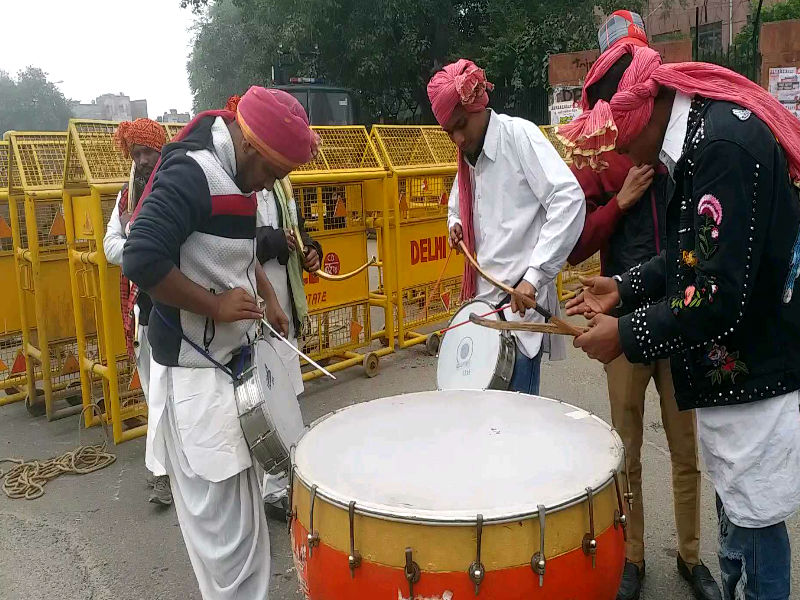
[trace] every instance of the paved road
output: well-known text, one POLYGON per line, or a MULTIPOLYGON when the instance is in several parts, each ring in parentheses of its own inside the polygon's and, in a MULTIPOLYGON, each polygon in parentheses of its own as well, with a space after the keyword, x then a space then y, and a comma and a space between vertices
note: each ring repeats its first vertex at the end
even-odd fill
MULTIPOLYGON (((118 461, 103 471, 84 476, 64 476, 47 485, 44 497, 35 501, 10 500, 0 494, 0 600, 172 600, 201 600, 173 509, 163 510, 147 503, 142 439, 113 448, 118 461)), ((643 596, 644 600, 692 598, 689 589, 675 571, 676 540, 671 506, 670 463, 654 390, 649 391, 643 452, 647 530, 647 577, 643 596)), ((379 377, 365 380, 359 367, 343 372, 338 382, 316 381, 309 383, 301 404, 306 423, 345 405, 399 393, 433 389, 436 362, 418 347, 382 359, 379 377)), ((46 458, 73 448, 77 442, 77 421, 73 419, 52 423, 29 417, 22 405, 0 408, 0 457, 11 456, 46 458)), ((609 419, 602 368, 573 350, 566 362, 543 365, 542 394, 567 401, 609 419)), ((272 599, 299 599, 284 526, 271 527, 273 564, 272 599)), ((711 485, 704 477, 702 507, 702 555, 716 576, 715 541, 715 518, 711 485)), ((796 548, 800 548, 800 519, 792 519, 789 532, 796 548)), ((794 568, 794 590, 800 590, 800 567, 794 568)), ((94 430, 86 437, 97 440, 99 432, 94 430)))

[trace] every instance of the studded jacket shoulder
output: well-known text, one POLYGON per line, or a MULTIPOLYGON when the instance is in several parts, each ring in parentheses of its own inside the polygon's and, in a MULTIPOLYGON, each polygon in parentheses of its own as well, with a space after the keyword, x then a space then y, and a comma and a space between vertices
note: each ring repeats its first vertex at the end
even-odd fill
POLYGON ((775 396, 800 388, 800 299, 792 297, 800 261, 800 204, 796 188, 790 183, 784 154, 768 127, 750 111, 727 102, 694 99, 682 156, 675 169, 674 191, 669 195, 666 218, 666 246, 661 255, 625 274, 620 285, 624 307, 629 313, 618 321, 623 351, 631 362, 645 362, 670 356, 677 401, 681 409, 745 403, 775 396))

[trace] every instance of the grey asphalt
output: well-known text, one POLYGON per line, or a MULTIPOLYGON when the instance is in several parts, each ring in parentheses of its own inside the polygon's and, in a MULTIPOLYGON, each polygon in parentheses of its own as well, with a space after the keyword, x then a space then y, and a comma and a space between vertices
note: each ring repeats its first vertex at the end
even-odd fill
MULTIPOLYGON (((10 500, 0 493, 0 599, 5 600, 157 600, 200 600, 200 594, 184 547, 174 510, 148 505, 143 438, 112 448, 118 459, 109 468, 84 476, 63 476, 46 485, 44 497, 34 501, 10 500)), ((647 573, 642 599, 651 600, 692 598, 689 587, 680 579, 675 568, 676 542, 672 509, 670 463, 655 391, 651 389, 648 396, 643 450, 647 573)), ((433 389, 435 385, 435 361, 418 346, 381 359, 379 376, 367 380, 358 366, 341 373, 338 382, 312 380, 300 400, 306 423, 343 406, 400 393, 433 389)), ((24 407, 18 404, 0 408, 0 457, 47 458, 74 448, 77 443, 77 421, 73 418, 51 423, 29 416, 24 407)), ((602 367, 571 348, 567 361, 542 365, 542 394, 568 402, 610 419, 602 367)), ((284 600, 301 598, 293 571, 285 525, 273 523, 270 531, 273 573, 270 598, 284 600)), ((718 578, 713 492, 708 478, 704 476, 702 504, 702 557, 718 578)), ((795 548, 800 540, 800 520, 793 518, 788 525, 795 548)), ((800 567, 794 558, 793 597, 800 597, 800 567)), ((85 440, 100 440, 100 431, 94 430, 84 435, 85 440)))

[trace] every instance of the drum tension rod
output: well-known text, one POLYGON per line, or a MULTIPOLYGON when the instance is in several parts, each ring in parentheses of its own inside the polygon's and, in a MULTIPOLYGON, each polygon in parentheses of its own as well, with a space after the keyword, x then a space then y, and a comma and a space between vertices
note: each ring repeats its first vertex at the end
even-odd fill
POLYGON ((543 580, 545 572, 546 563, 545 552, 545 532, 546 510, 544 505, 538 505, 538 514, 540 530, 540 550, 534 554, 531 560, 531 567, 535 573, 539 576, 539 587, 543 587, 543 580))
POLYGON ((404 570, 405 576, 409 584, 409 599, 414 600, 413 585, 419 581, 421 572, 418 564, 413 559, 413 552, 412 548, 408 547, 405 550, 405 565, 404 570))
POLYGON ((618 510, 615 510, 614 519, 614 524, 615 530, 622 526, 624 540, 627 541, 627 518, 624 512, 624 506, 619 483, 618 473, 615 471, 612 473, 614 481, 618 506, 618 510))
POLYGON ((309 557, 313 556, 313 548, 319 544, 319 533, 314 530, 314 508, 318 485, 313 485, 311 491, 310 509, 309 528, 309 532, 307 537, 309 552, 309 557))
POLYGON ((593 491, 591 487, 587 487, 586 490, 587 494, 589 518, 590 522, 590 531, 584 537, 582 543, 583 552, 588 556, 592 556, 592 564, 593 568, 596 568, 596 561, 597 541, 595 537, 594 512, 593 507, 593 491))
POLYGON ((289 502, 287 508, 287 534, 291 536, 292 527, 294 519, 296 516, 296 505, 293 509, 293 505, 294 497, 293 499, 294 476, 294 465, 291 465, 289 470, 288 481, 288 498, 289 502))
POLYGON ((624 497, 627 502, 629 507, 629 511, 633 511, 633 494, 631 490, 629 471, 627 457, 627 452, 623 444, 623 456, 625 468, 626 482, 626 491, 624 497))
POLYGON ((477 596, 479 593, 480 586, 485 576, 485 568, 481 561, 481 548, 482 538, 483 516, 482 514, 477 514, 477 547, 476 560, 470 565, 468 574, 475 587, 475 595, 477 596))
POLYGON ((357 568, 361 565, 362 557, 355 548, 354 539, 354 528, 355 506, 355 501, 351 501, 349 504, 349 525, 350 547, 350 552, 348 558, 349 567, 351 574, 351 578, 354 578, 355 570, 357 568))

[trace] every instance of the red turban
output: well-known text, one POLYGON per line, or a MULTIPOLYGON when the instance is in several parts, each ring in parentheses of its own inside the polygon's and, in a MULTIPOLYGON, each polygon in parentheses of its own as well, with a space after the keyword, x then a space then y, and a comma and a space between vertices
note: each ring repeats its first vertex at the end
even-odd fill
MULTIPOLYGON (((478 67, 471 60, 461 59, 456 62, 448 65, 434 75, 428 84, 427 90, 434 115, 441 126, 445 127, 450 120, 457 106, 461 106, 468 113, 477 113, 485 110, 488 105, 488 91, 493 90, 493 84, 487 81, 484 70, 478 67)), ((465 244, 470 253, 474 253, 475 245, 472 212, 473 205, 472 186, 470 172, 460 149, 458 153, 458 179, 459 211, 465 244)), ((461 295, 462 299, 472 298, 476 290, 476 274, 469 262, 465 261, 461 295)))
POLYGON ((314 158, 320 138, 310 129, 308 118, 302 106, 293 96, 282 90, 252 86, 238 101, 236 119, 246 140, 259 151, 262 156, 272 163, 287 171, 291 171, 314 158))
POLYGON ((736 103, 752 111, 768 126, 787 155, 790 176, 797 183, 800 179, 800 121, 761 87, 741 75, 720 66, 701 62, 662 64, 661 57, 655 50, 630 43, 621 43, 613 46, 596 61, 587 75, 582 96, 586 98, 585 90, 604 76, 612 65, 627 53, 633 56, 632 62, 621 78, 618 89, 609 102, 599 100, 593 108, 585 112, 570 123, 559 127, 556 134, 566 146, 568 157, 572 157, 578 169, 587 163, 597 169, 604 167, 598 158, 603 152, 628 143, 639 135, 650 120, 655 99, 661 85, 689 96, 699 95, 706 98, 736 103))
POLYGON ((120 123, 114 135, 114 143, 126 158, 130 158, 130 153, 132 146, 136 144, 144 146, 160 152, 166 141, 165 129, 158 123, 152 120, 145 118, 140 118, 133 121, 127 121, 120 123))

